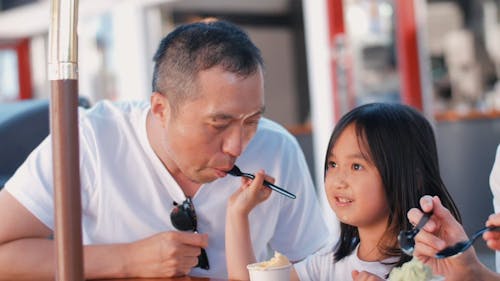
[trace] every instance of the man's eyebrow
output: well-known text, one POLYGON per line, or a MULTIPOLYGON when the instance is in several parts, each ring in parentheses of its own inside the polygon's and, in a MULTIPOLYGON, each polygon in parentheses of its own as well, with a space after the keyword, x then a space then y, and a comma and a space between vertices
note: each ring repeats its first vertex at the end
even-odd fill
POLYGON ((266 108, 264 107, 266 106, 262 106, 259 110, 254 113, 247 116, 248 118, 253 117, 255 116, 264 114, 266 108))
MULTIPOLYGON (((239 119, 239 118, 233 115, 228 114, 224 113, 219 113, 215 112, 214 114, 210 115, 210 118, 215 119, 221 119, 225 120, 232 119, 239 119)), ((240 118, 249 118, 263 114, 265 110, 265 106, 262 106, 260 109, 255 112, 249 114, 245 116, 241 116, 240 118)))

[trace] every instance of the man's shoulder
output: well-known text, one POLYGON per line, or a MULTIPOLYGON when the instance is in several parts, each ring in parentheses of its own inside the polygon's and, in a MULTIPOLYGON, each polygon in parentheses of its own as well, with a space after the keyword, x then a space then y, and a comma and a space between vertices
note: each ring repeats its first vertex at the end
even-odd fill
POLYGON ((256 137, 263 138, 279 138, 287 140, 291 140, 295 141, 295 137, 284 127, 278 123, 274 121, 267 118, 262 118, 259 122, 258 128, 257 130, 256 137))
POLYGON ((121 115, 128 114, 138 111, 142 111, 148 108, 150 104, 146 101, 114 101, 104 100, 100 101, 90 108, 83 110, 83 116, 90 117, 90 118, 94 117, 109 118, 117 115, 121 115))
POLYGON ((128 124, 131 122, 135 122, 143 116, 144 111, 149 109, 149 103, 145 101, 112 101, 104 100, 98 102, 90 108, 86 109, 79 108, 79 115, 80 125, 85 124, 92 127, 98 127, 100 128, 108 126, 120 126, 120 124, 128 124))
POLYGON ((256 133, 250 142, 247 150, 255 152, 255 151, 266 151, 269 153, 279 153, 279 151, 286 154, 293 151, 297 151, 300 147, 296 138, 281 125, 276 122, 266 118, 261 118, 258 128, 256 133))
POLYGON ((142 127, 146 125, 144 121, 146 112, 149 108, 149 103, 145 102, 119 101, 121 102, 109 101, 100 101, 90 108, 84 110, 80 109, 79 116, 80 134, 87 136, 93 136, 100 139, 113 137, 114 138, 127 137, 128 132, 133 134, 142 133, 142 127))

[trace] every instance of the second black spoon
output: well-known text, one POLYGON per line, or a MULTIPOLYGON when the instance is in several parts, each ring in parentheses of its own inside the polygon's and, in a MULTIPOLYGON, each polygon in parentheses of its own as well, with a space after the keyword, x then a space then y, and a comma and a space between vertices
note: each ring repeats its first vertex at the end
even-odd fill
POLYGON ((424 213, 424 214, 418 223, 413 229, 406 231, 401 231, 398 236, 399 244, 400 242, 400 247, 404 253, 410 256, 413 254, 415 243, 414 237, 417 235, 420 230, 427 222, 431 216, 432 212, 430 213, 424 213))

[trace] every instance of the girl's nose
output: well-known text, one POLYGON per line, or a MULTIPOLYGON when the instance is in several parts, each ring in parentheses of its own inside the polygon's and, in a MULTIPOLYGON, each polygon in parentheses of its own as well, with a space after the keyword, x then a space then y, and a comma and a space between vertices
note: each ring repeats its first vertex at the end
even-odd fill
POLYGON ((348 186, 347 181, 347 174, 340 169, 337 168, 334 173, 329 174, 330 179, 327 179, 327 184, 331 185, 330 188, 337 188, 335 189, 345 188, 348 186))

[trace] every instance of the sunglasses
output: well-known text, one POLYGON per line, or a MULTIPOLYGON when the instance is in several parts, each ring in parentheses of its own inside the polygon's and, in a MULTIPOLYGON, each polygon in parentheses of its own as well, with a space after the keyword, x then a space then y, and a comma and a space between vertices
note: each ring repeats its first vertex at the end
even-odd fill
MULTIPOLYGON (((180 204, 180 205, 174 202, 174 207, 170 214, 170 218, 173 225, 176 229, 183 231, 192 231, 198 234, 197 227, 197 218, 193 203, 190 197, 187 197, 185 201, 180 204)), ((198 257, 198 263, 196 266, 208 271, 209 267, 208 257, 204 248, 201 248, 201 253, 198 257)))

